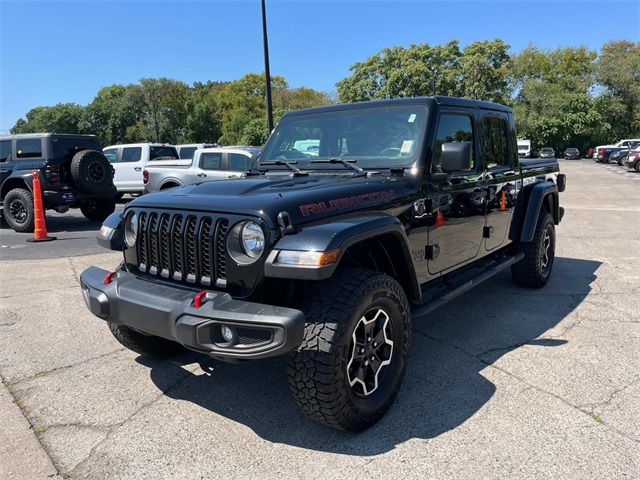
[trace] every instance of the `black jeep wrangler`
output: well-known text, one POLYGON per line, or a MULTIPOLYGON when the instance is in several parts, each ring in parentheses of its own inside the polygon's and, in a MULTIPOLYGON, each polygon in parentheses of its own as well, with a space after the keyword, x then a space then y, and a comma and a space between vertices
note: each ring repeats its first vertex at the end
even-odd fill
POLYGON ((62 213, 71 208, 80 208, 84 216, 91 221, 101 222, 115 210, 115 201, 116 189, 113 183, 113 168, 103 154, 100 142, 94 135, 82 135, 38 133, 36 134, 0 135, 0 202, 2 206, 4 219, 10 227, 19 232, 33 231, 34 225, 32 183, 34 170, 39 170, 44 209, 53 209, 62 213))
POLYGON ((298 404, 310 417, 338 429, 360 431, 373 425, 388 411, 402 384, 410 343, 411 323, 509 266, 516 284, 536 288, 546 285, 554 263, 555 227, 564 215, 557 196, 566 183, 555 159, 519 160, 512 111, 503 105, 443 97, 367 102, 310 109, 286 114, 272 133, 261 155, 243 178, 208 182, 143 196, 105 220, 97 241, 107 248, 124 251, 124 263, 111 273, 92 266, 81 274, 81 290, 89 311, 107 322, 112 333, 123 345, 140 354, 164 357, 178 353, 184 347, 228 362, 288 354, 289 385, 298 404))

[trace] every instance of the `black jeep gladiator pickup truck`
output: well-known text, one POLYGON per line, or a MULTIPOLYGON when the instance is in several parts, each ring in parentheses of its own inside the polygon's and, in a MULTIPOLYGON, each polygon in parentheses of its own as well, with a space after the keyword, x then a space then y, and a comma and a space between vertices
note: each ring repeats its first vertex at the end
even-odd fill
POLYGON ((386 413, 400 389, 410 344, 411 323, 509 266, 515 283, 534 289, 546 285, 554 263, 555 227, 564 215, 557 196, 566 184, 555 159, 519 160, 512 111, 503 105, 445 97, 427 97, 337 105, 287 113, 280 121, 251 170, 241 178, 202 183, 140 197, 106 219, 97 239, 104 247, 124 252, 124 262, 112 273, 92 266, 81 274, 81 288, 86 305, 95 316, 107 321, 112 334, 125 346, 143 355, 166 357, 187 348, 228 362, 287 354, 289 385, 298 405, 312 418, 337 429, 359 431, 370 427, 386 413))
POLYGON ((72 208, 80 208, 84 216, 90 221, 101 222, 115 210, 115 201, 116 189, 113 183, 113 168, 103 154, 99 139, 93 135, 39 133, 33 134, 0 135, 0 199, 4 219, 11 228, 19 232, 33 231, 34 224, 32 182, 34 169, 38 171, 42 192, 43 207, 63 213, 72 208))

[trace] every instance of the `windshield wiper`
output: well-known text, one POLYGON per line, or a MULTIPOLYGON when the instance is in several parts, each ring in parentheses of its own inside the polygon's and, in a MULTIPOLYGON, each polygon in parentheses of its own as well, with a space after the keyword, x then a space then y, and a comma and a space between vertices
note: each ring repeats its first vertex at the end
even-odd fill
POLYGON ((262 162, 258 165, 258 169, 263 166, 268 166, 272 165, 279 166, 285 166, 292 171, 294 176, 306 176, 310 175, 306 172, 301 171, 297 166, 296 168, 297 161, 289 162, 285 160, 276 160, 272 162, 262 162))
POLYGON ((366 176, 367 172, 363 169, 355 164, 357 161, 356 159, 351 160, 347 160, 342 158, 331 158, 325 159, 312 160, 311 163, 320 163, 341 164, 355 171, 354 175, 355 177, 366 176))

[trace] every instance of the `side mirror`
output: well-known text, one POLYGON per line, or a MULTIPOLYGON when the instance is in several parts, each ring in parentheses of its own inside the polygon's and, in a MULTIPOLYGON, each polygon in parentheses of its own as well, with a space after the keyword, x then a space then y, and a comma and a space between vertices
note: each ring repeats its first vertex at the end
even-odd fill
POLYGON ((471 169, 471 146, 470 142, 448 142, 442 144, 441 163, 441 168, 443 172, 450 172, 463 171, 471 169))

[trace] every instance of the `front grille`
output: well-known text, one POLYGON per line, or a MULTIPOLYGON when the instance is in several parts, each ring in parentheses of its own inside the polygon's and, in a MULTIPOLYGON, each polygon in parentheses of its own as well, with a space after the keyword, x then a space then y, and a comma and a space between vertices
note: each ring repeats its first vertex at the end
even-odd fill
POLYGON ((138 269, 142 273, 196 285, 226 287, 226 255, 225 244, 228 231, 228 219, 193 213, 172 213, 149 211, 139 212, 139 226, 137 247, 138 269))

